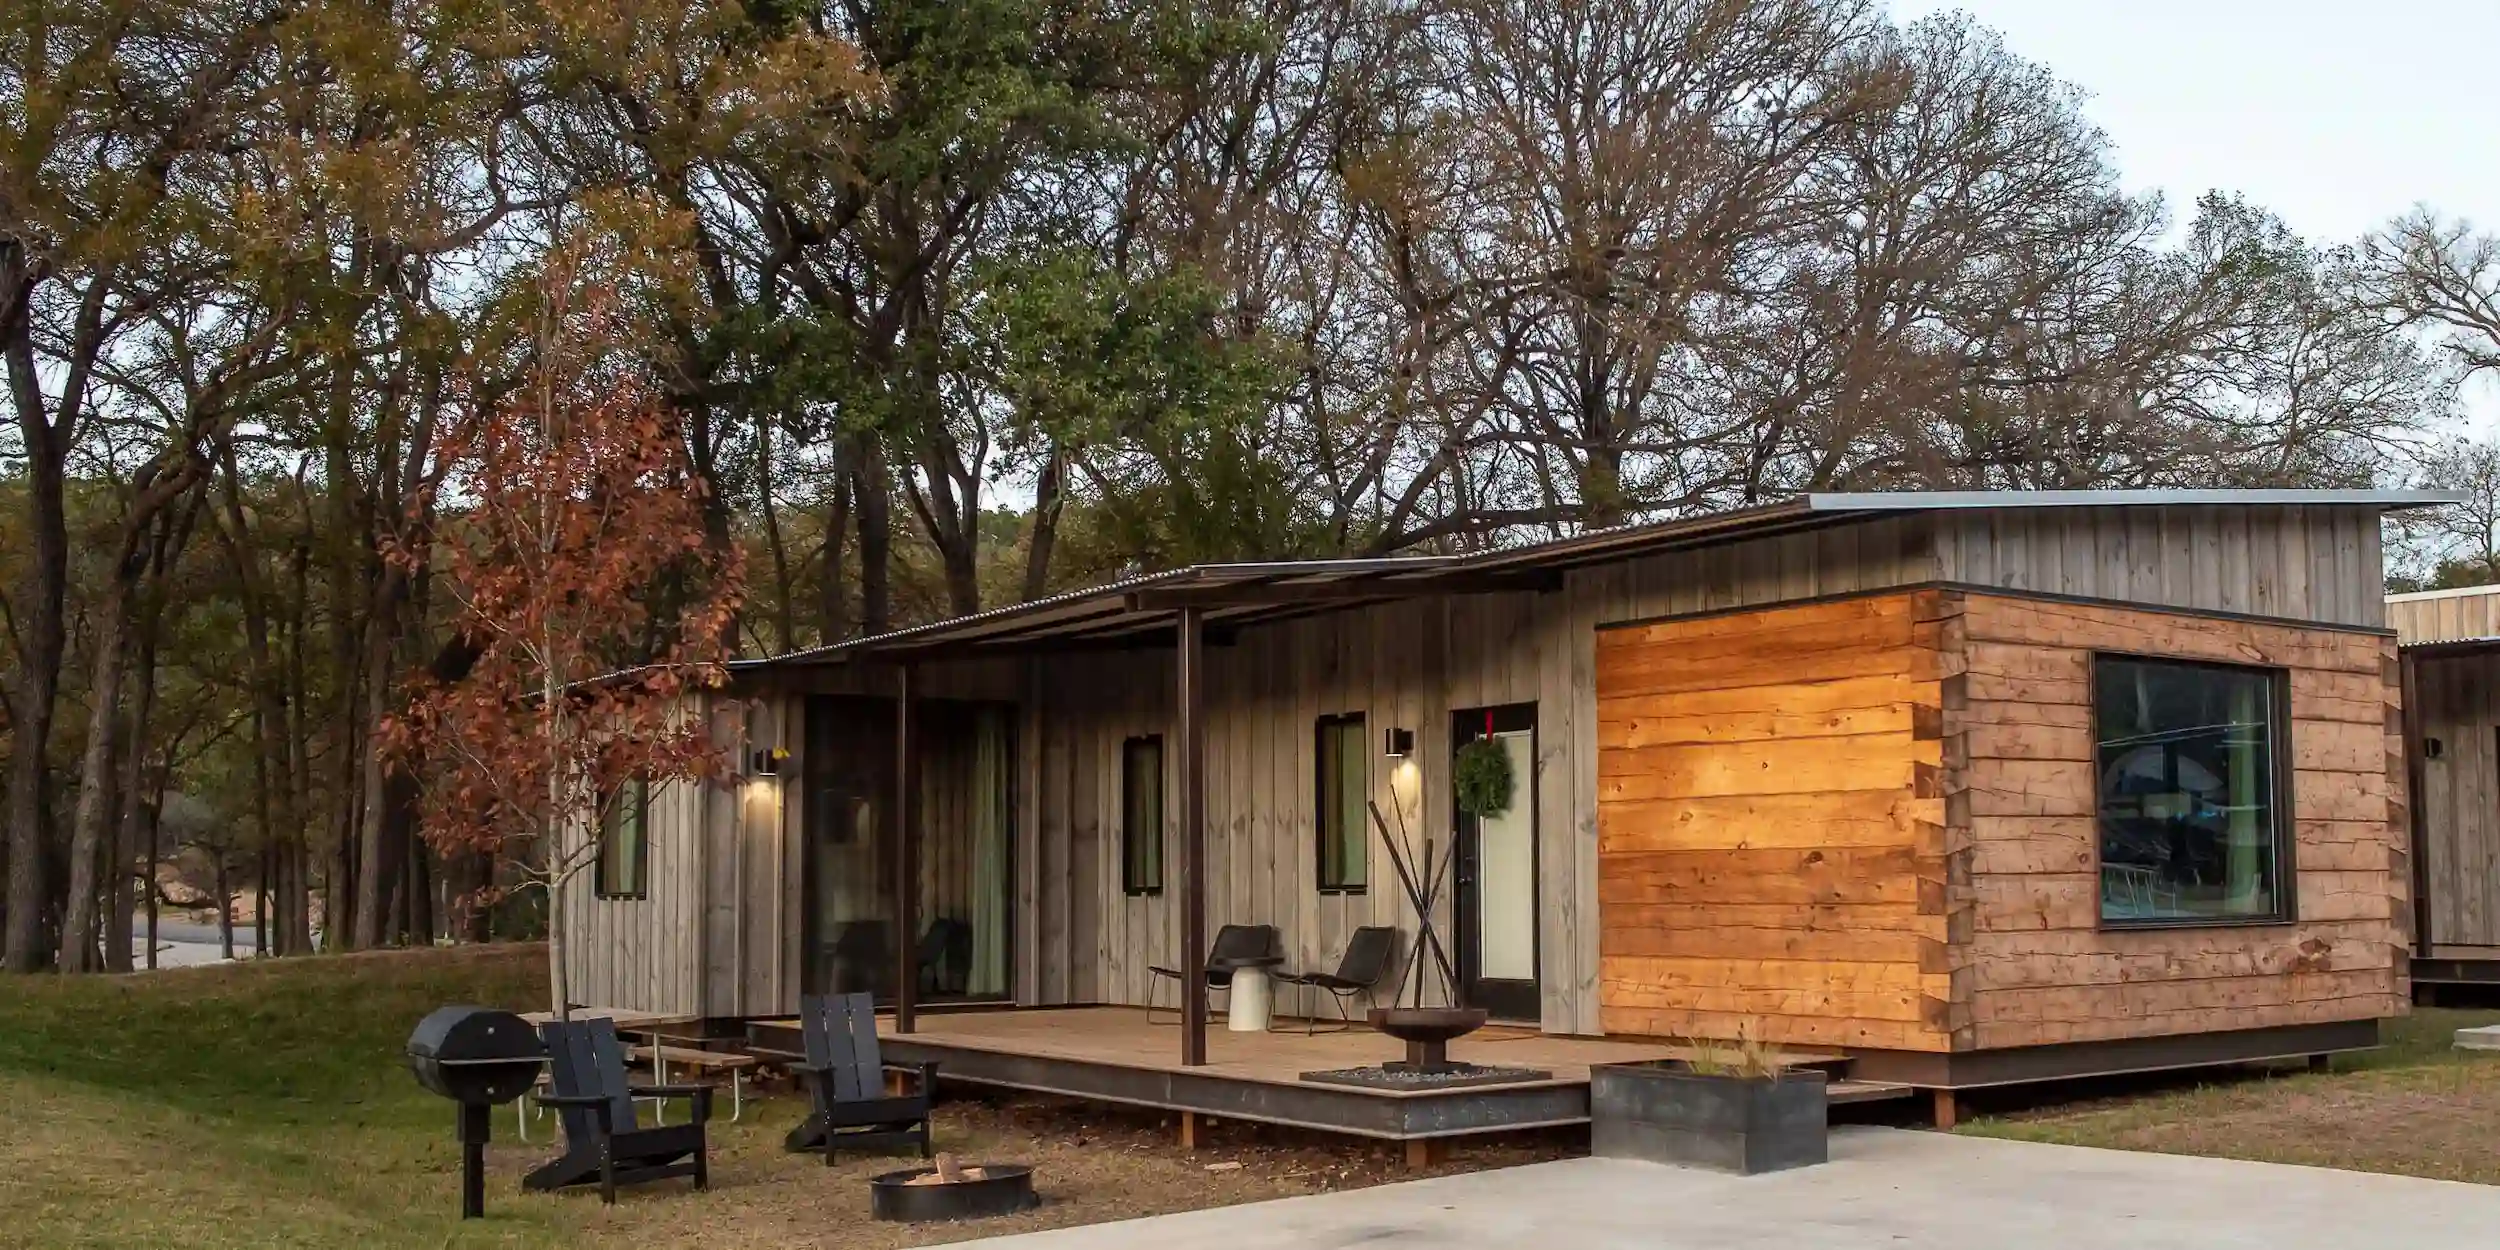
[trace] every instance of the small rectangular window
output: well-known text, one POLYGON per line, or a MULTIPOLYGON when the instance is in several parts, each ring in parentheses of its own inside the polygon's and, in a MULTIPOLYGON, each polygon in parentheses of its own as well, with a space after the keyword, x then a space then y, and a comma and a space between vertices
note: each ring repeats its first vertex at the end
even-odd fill
POLYGON ((1318 884, 1321 892, 1363 893, 1367 884, 1368 828, 1368 773, 1369 751, 1365 718, 1360 713, 1319 718, 1315 732, 1318 782, 1318 884))
POLYGON ((648 897, 647 871, 649 782, 637 779, 603 797, 600 814, 602 834, 595 867, 595 892, 600 898, 637 899, 648 897))
POLYGON ((2099 824, 2101 919, 2113 927, 2286 921, 2292 915, 2288 809, 2283 790, 2288 694, 2280 671, 2101 655, 2094 660, 2097 807, 2099 824))
POLYGON ((1163 886, 1164 810, 1163 742, 1159 734, 1126 739, 1122 750, 1122 820, 1123 876, 1125 892, 1132 895, 1159 893, 1163 886))

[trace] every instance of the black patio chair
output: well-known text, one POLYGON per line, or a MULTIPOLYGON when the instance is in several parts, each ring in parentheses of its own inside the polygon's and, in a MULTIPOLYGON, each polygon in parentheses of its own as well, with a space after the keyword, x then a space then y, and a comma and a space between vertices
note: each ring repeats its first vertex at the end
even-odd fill
POLYGON ((1353 931, 1334 972, 1278 973, 1275 981, 1303 988, 1306 1035, 1316 1033, 1316 1016, 1309 1010, 1308 990, 1316 988, 1327 992, 1335 1002, 1342 1023, 1329 1031, 1345 1031, 1353 1027, 1348 1004, 1360 995, 1369 1007, 1378 1007, 1376 990, 1394 961, 1399 939, 1398 930, 1388 926, 1364 926, 1353 931))
POLYGON ((558 1112, 565 1134, 565 1153, 524 1175, 524 1189, 549 1191, 596 1181, 604 1203, 614 1205, 617 1186, 680 1176, 691 1176, 695 1189, 708 1189, 707 1127, 713 1089, 701 1084, 642 1085, 628 1082, 624 1050, 612 1020, 603 1017, 546 1023, 539 1029, 549 1052, 552 1093, 532 1095, 537 1103, 558 1112), (693 1117, 687 1124, 641 1127, 636 1120, 634 1099, 682 1097, 692 1099, 693 1117))
POLYGON ((832 968, 832 988, 843 992, 862 991, 883 994, 891 993, 895 971, 895 960, 890 921, 871 919, 845 922, 836 931, 833 939, 826 949, 832 968))
MULTIPOLYGON (((1280 933, 1274 925, 1243 925, 1227 924, 1220 928, 1207 957, 1206 980, 1210 997, 1217 992, 1230 992, 1234 961, 1272 957, 1281 953, 1280 933)), ((1168 980, 1178 990, 1184 983, 1184 974, 1178 970, 1162 966, 1150 966, 1148 1021, 1153 1024, 1159 988, 1168 980)), ((1176 996, 1175 1013, 1181 1008, 1176 996)))
POLYGON ((791 1152, 822 1150, 829 1167, 837 1150, 889 1149, 915 1145, 923 1159, 931 1157, 930 1114, 938 1065, 933 1062, 914 1066, 881 1063, 871 994, 855 994, 801 997, 801 1016, 806 1062, 795 1067, 809 1086, 813 1106, 810 1117, 788 1135, 784 1146, 791 1152), (888 1070, 915 1075, 915 1089, 902 1095, 887 1094, 884 1075, 888 1070))
POLYGON ((918 957, 921 971, 921 985, 924 992, 935 996, 960 995, 968 992, 975 935, 971 925, 962 919, 939 917, 932 920, 923 935, 918 957))

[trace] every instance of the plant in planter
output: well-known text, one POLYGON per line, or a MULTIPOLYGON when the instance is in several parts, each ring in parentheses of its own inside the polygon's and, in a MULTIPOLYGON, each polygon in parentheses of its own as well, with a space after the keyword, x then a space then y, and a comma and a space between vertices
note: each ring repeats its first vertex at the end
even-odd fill
POLYGON ((1751 1174, 1825 1162, 1828 1157, 1828 1102, 1824 1072, 1795 1066, 1774 1047, 1747 1037, 1736 1042, 1690 1041, 1687 1059, 1649 1064, 1600 1065, 1593 1068, 1590 1094, 1593 1154, 1751 1174))
POLYGON ((1469 816, 1483 817, 1497 815, 1509 809, 1516 780, 1509 753, 1500 742, 1488 736, 1469 742, 1456 753, 1453 763, 1453 780, 1458 809, 1469 816))

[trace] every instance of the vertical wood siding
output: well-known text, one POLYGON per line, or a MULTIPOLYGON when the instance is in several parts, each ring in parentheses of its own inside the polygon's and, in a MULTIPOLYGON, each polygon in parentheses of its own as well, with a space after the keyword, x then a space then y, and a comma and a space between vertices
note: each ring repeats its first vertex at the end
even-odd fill
POLYGON ((2352 507, 2240 507, 2208 506, 1949 511, 1935 514, 1935 558, 1941 579, 1981 586, 2375 628, 2385 623, 2379 520, 2376 510, 2352 507))
MULTIPOLYGON (((708 912, 705 874, 724 856, 711 831, 727 828, 731 791, 706 783, 673 783, 657 788, 648 798, 645 897, 604 899, 596 895, 596 867, 585 867, 563 884, 568 912, 566 956, 571 996, 576 1003, 694 1015, 706 1010, 706 995, 715 992, 705 973, 705 947, 713 928, 708 912)), ((727 890, 707 892, 716 904, 727 890)))
POLYGON ((2403 645, 2500 637, 2500 587, 2476 587, 2467 589, 2392 596, 2386 599, 2387 625, 2395 630, 2403 645))
POLYGON ((2459 947, 2500 948, 2500 655, 2420 658, 2416 684, 2421 734, 2441 744, 2438 756, 2423 758, 2424 855, 2428 856, 2429 940, 2435 950, 2459 947))

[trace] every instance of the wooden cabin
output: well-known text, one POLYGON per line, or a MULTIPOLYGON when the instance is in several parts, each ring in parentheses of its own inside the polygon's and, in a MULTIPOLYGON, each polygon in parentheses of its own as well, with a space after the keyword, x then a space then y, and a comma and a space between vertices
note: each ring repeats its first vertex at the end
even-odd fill
MULTIPOLYGON (((2418 492, 2270 490, 1837 494, 1470 555, 1200 566, 736 667, 741 782, 656 793, 619 871, 578 879, 570 973, 583 1001, 722 1019, 786 1016, 804 991, 869 989, 895 1002, 898 1033, 929 1027, 943 1004, 1138 1007, 1159 991, 1148 965, 1182 966, 1224 922, 1277 925, 1289 969, 1328 968, 1357 926, 1419 928, 1364 798, 1459 859, 1436 924, 1451 951, 1459 998, 1548 1041, 1754 1037, 1842 1057, 1852 1076, 1942 1090, 2089 1073, 2320 1054, 2375 1044, 2380 1020, 2406 1011, 2413 908, 2396 656, 2381 585, 2381 514, 2444 499, 2418 492), (1453 753, 1485 737, 1515 762, 1514 802, 1479 819, 1455 810, 1453 753)), ((1187 1072, 1192 1028, 1131 1036, 1187 1072)), ((1001 1060, 999 1084, 1079 1089, 1001 1060)))
POLYGON ((2446 984, 2500 984, 2500 586, 2481 586, 2388 596, 2386 613, 2402 649, 2402 677, 2408 698, 2410 762, 2417 803, 2413 833, 2418 844, 2414 975, 2426 988, 2446 984))

